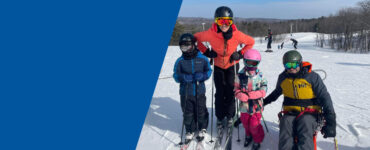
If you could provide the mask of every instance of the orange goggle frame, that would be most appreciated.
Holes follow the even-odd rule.
[[[233,24],[233,22],[232,17],[218,17],[215,19],[215,23],[220,26],[225,25],[229,26]]]

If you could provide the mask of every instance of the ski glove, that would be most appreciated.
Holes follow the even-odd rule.
[[[184,74],[183,77],[182,77],[184,82],[188,83],[193,82],[193,75],[189,74]]]
[[[237,51],[239,52],[235,51],[230,57],[230,63],[234,62],[232,61],[237,61],[241,59],[242,57],[243,59],[243,54],[242,56],[241,51]]]
[[[206,73],[198,72],[196,74],[195,72],[194,79],[196,81],[197,81],[201,82],[206,80],[207,78],[207,74]]]
[[[335,126],[331,126],[325,125],[324,127],[323,125],[322,132],[323,136],[324,134],[324,138],[331,137],[335,137],[336,135],[336,133]]]
[[[243,102],[247,102],[249,98],[247,94],[240,91],[241,90],[236,90],[235,93],[235,97],[241,101]]]
[[[248,92],[249,98],[250,99],[259,99],[265,97],[266,93],[265,90],[258,90],[256,91],[252,91]]]
[[[324,138],[331,137],[335,137],[336,135],[336,127],[335,114],[329,114],[325,115],[326,122],[325,127],[324,125],[321,131],[324,136]]]
[[[204,53],[205,56],[209,58],[216,58],[217,57],[217,53],[212,49],[207,49]]]

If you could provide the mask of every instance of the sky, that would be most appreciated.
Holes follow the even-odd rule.
[[[220,6],[226,6],[230,7],[233,11],[234,17],[251,18],[265,18],[288,19],[302,19],[317,18],[323,16],[329,16],[330,14],[334,14],[339,10],[343,8],[356,6],[358,2],[362,1],[364,0],[183,0],[179,14],[180,17],[196,17],[213,18],[215,9]]]

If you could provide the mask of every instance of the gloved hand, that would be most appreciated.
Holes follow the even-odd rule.
[[[324,138],[331,137],[335,137],[336,135],[336,127],[335,114],[326,114],[325,116],[324,114],[326,122],[321,131],[324,136]]]
[[[257,99],[265,97],[266,93],[265,90],[258,90],[256,91],[252,91],[248,92],[249,98],[250,99]]]
[[[217,53],[212,49],[207,49],[204,53],[205,56],[209,58],[216,58],[217,57]]]
[[[205,81],[207,76],[206,73],[201,72],[197,72],[196,74],[195,72],[194,79],[195,81],[199,81],[200,82]]]
[[[232,63],[234,61],[241,60],[239,59],[243,58],[243,54],[242,56],[241,51],[237,51],[239,52],[235,51],[230,57],[230,63]]]
[[[183,74],[183,76],[182,77],[184,82],[188,83],[193,82],[193,78],[194,78],[192,74]]]
[[[324,127],[323,125],[322,132],[323,136],[324,134],[324,138],[331,137],[335,137],[336,135],[336,129],[335,128],[337,127],[333,126],[325,125]]]
[[[247,102],[249,98],[249,96],[245,93],[241,92],[240,90],[236,90],[235,93],[235,97],[241,101],[243,102]]]

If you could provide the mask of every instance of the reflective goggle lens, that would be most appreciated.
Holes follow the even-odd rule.
[[[225,25],[229,26],[233,24],[233,21],[231,17],[219,17],[215,19],[216,24],[220,26]]]
[[[291,68],[295,69],[300,66],[299,65],[297,62],[293,62],[291,63],[287,63],[284,65],[286,69],[291,69]]]
[[[245,59],[244,61],[244,65],[248,67],[258,67],[256,66],[260,63],[258,62],[260,61],[250,60]]]
[[[192,42],[188,41],[183,41],[179,43],[180,46],[183,45],[189,46],[192,45]]]

